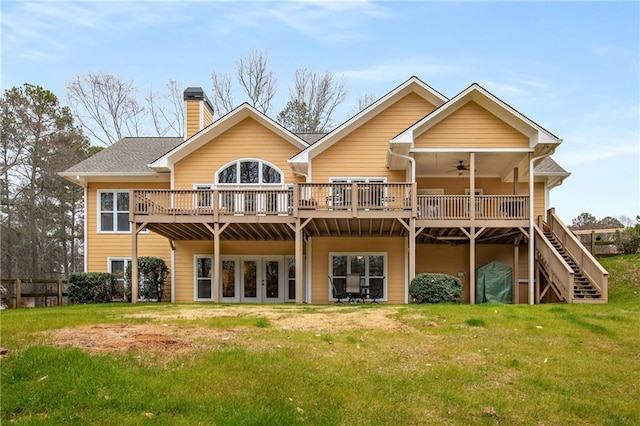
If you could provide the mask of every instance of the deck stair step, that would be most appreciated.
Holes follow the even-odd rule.
[[[574,298],[581,299],[599,299],[601,296],[598,291],[589,281],[580,270],[579,266],[575,262],[564,249],[562,245],[551,232],[544,232],[545,236],[554,248],[567,264],[574,272],[574,281],[573,285],[574,289]]]

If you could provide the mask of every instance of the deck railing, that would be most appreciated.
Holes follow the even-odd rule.
[[[359,210],[411,210],[411,196],[413,185],[404,183],[308,183],[303,184],[297,184],[298,206],[302,209],[329,210],[352,210],[354,207]]]
[[[415,212],[417,218],[427,220],[471,220],[471,196],[457,195],[442,195],[414,196],[415,185],[408,183],[303,183],[295,184],[293,189],[207,189],[181,190],[131,190],[132,210],[133,215],[168,215],[172,216],[199,215],[265,215],[292,216],[299,210],[356,211],[403,211],[409,213]],[[475,196],[475,218],[481,220],[527,220],[529,216],[529,196],[499,195]]]
[[[534,226],[535,237],[536,257],[545,267],[549,275],[549,279],[562,295],[568,303],[572,303],[574,298],[574,289],[573,285],[574,279],[574,273],[544,235],[538,226]]]
[[[162,215],[211,215],[215,213],[222,215],[291,215],[293,207],[293,190],[285,189],[269,189],[241,190],[237,189],[221,190],[199,189],[195,190],[132,190],[133,208],[133,214]]]
[[[598,290],[603,300],[607,300],[608,296],[608,273],[583,245],[578,240],[575,236],[560,220],[556,215],[554,209],[550,209],[547,213],[547,224],[554,235],[562,245],[564,249],[579,266],[581,271]]]
[[[483,196],[475,196],[475,218],[482,220],[498,220],[502,219],[517,220],[527,220],[529,217],[529,201],[528,196],[504,195],[487,195]],[[471,196],[453,195],[429,195],[429,196],[417,196],[418,208],[418,219],[439,220],[467,220],[471,219],[471,209],[469,208],[471,201]]]

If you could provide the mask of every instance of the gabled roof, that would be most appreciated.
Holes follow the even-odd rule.
[[[353,131],[405,96],[410,93],[415,93],[421,96],[429,102],[438,107],[446,102],[447,98],[425,83],[415,76],[413,76],[403,83],[351,118],[306,149],[291,158],[289,162],[295,173],[307,174],[308,161],[327,149]]]
[[[571,173],[568,172],[550,157],[545,157],[534,167],[534,176],[539,177],[546,178],[549,189],[560,185]]]
[[[266,116],[247,103],[243,104],[217,120],[177,146],[155,160],[148,166],[157,171],[168,171],[173,164],[195,151],[207,143],[212,139],[227,131],[246,118],[252,118],[267,128],[283,138],[299,149],[307,148],[309,144],[299,137],[286,129],[276,122]]]
[[[157,174],[147,166],[152,161],[183,142],[183,137],[125,137],[115,143],[92,156],[62,172],[59,175],[73,181],[86,182],[90,180],[106,176],[152,176]]]
[[[477,83],[473,84],[427,115],[421,120],[405,130],[391,140],[392,144],[412,143],[419,136],[443,120],[469,102],[473,101],[531,139],[531,148],[539,143],[546,144],[557,144],[562,143],[560,139],[485,89]]]

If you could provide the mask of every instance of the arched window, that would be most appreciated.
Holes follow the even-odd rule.
[[[283,173],[275,166],[265,161],[257,159],[242,159],[227,164],[220,169],[216,174],[216,183],[221,184],[247,184],[251,185],[268,184],[283,184]]]

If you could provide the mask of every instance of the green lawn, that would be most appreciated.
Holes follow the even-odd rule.
[[[301,306],[235,306],[191,304],[96,305],[2,311],[1,317],[2,346],[10,352],[1,362],[1,420],[3,424],[259,424],[509,424],[546,425],[587,424],[640,425],[640,255],[604,259],[603,264],[611,271],[609,305],[550,305],[528,306],[499,305]]]

